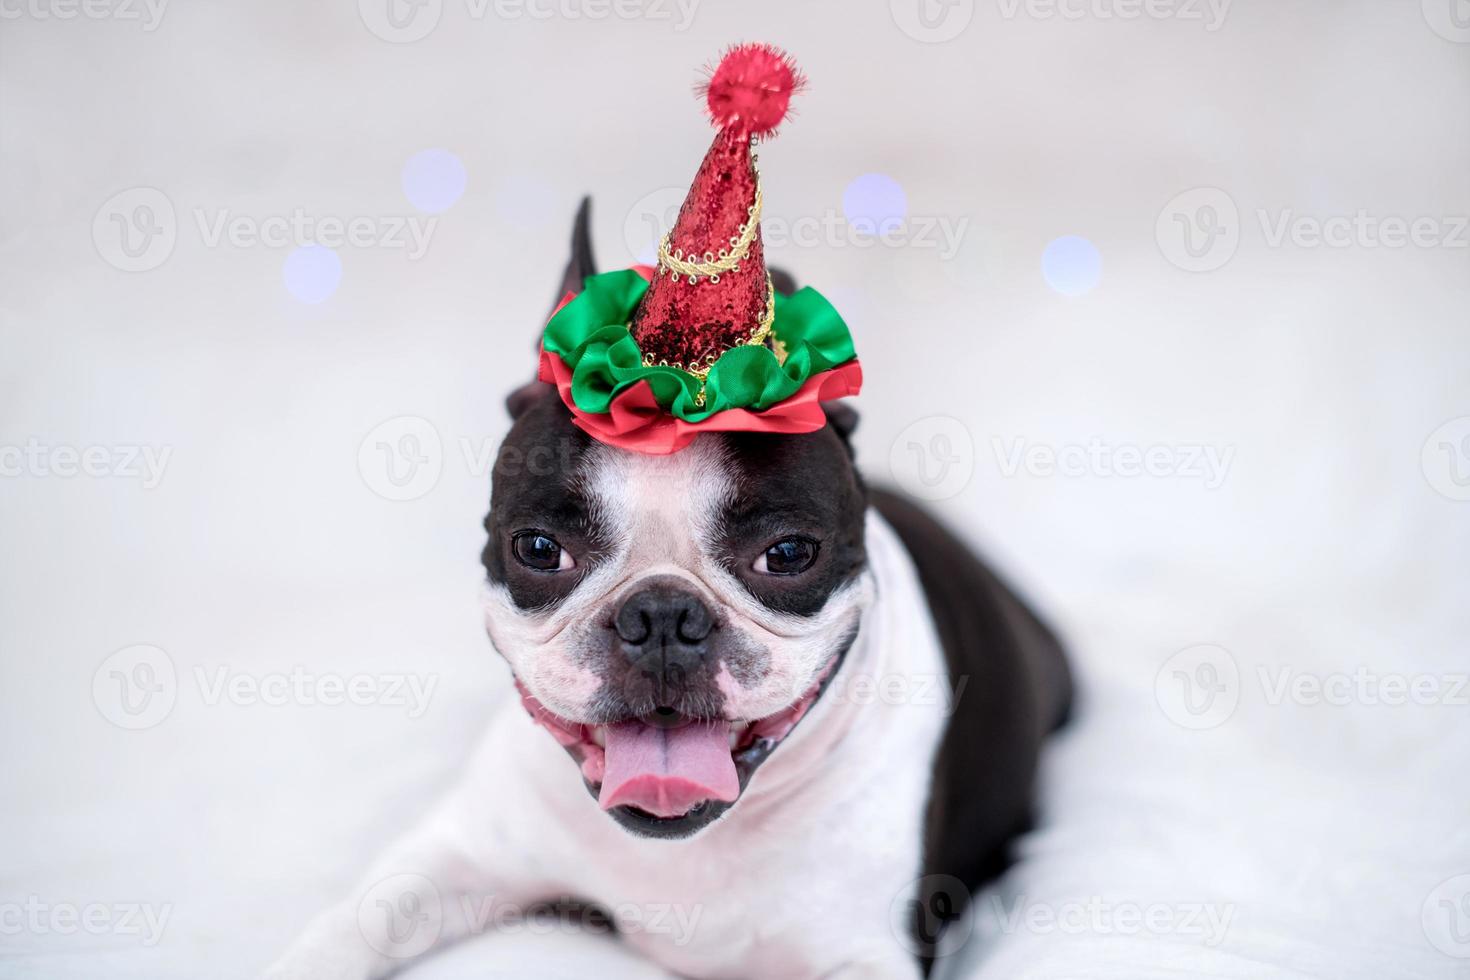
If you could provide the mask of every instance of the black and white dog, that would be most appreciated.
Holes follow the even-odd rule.
[[[268,974],[271,978],[368,978],[386,975],[433,946],[481,929],[497,912],[572,898],[604,911],[643,956],[689,978],[919,978],[933,958],[938,927],[959,910],[970,889],[1005,867],[1007,844],[1028,823],[1040,745],[1070,710],[1071,680],[1059,643],[1037,617],[953,535],[904,498],[865,487],[852,461],[850,409],[829,407],[829,425],[809,435],[706,434],[672,456],[640,455],[598,443],[577,428],[551,386],[536,383],[511,395],[512,427],[499,452],[486,528],[484,614],[488,636],[514,672],[522,703],[500,712],[460,786],[378,863],[358,895],[320,916]],[[592,271],[585,202],[578,219],[564,288],[576,289]]]

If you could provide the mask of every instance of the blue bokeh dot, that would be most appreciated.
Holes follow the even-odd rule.
[[[409,201],[418,211],[430,214],[442,213],[454,205],[464,193],[467,183],[467,174],[464,166],[456,155],[445,149],[426,149],[411,156],[404,166],[401,177],[402,190]]]
[[[1079,296],[1088,292],[1101,281],[1101,257],[1099,251],[1088,239],[1073,234],[1055,239],[1047,245],[1043,253],[1041,263],[1043,277],[1052,289],[1066,296]]]
[[[907,217],[908,209],[906,195],[901,185],[891,177],[876,172],[857,177],[848,184],[843,193],[842,204],[844,215],[849,225],[855,230],[865,234],[874,235],[898,228]]]
[[[333,295],[339,286],[342,276],[342,263],[336,252],[329,248],[316,244],[308,244],[293,249],[286,257],[283,268],[283,280],[288,291],[301,302],[312,304],[321,303]]]

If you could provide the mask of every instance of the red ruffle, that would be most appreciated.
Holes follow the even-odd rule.
[[[560,357],[542,349],[538,374],[540,380],[555,384],[566,407],[571,411],[575,424],[603,443],[649,455],[667,455],[685,448],[700,432],[737,431],[793,434],[817,431],[827,423],[821,402],[858,394],[862,381],[862,371],[857,359],[812,376],[796,393],[776,405],[759,412],[742,409],[727,409],[694,424],[667,413],[658,405],[647,382],[640,381],[614,396],[605,415],[583,412],[574,403],[571,392],[572,371]]]

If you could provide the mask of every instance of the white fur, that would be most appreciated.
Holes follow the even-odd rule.
[[[438,943],[476,931],[484,896],[518,905],[570,892],[612,910],[668,910],[674,930],[628,929],[624,939],[663,967],[694,978],[776,977],[801,978],[919,977],[896,909],[912,896],[921,867],[921,832],[933,758],[948,705],[842,698],[836,684],[754,775],[745,793],[729,812],[699,835],[684,841],[645,840],[626,833],[596,806],[562,749],[513,704],[499,713],[463,782],[420,828],[395,845],[367,876],[362,892],[321,916],[267,974],[273,980],[368,980],[403,966],[405,960],[382,953],[388,918],[377,913],[383,878],[412,873],[433,882],[438,895]],[[868,570],[857,587],[862,626],[839,675],[942,677],[946,669],[915,570],[892,530],[873,512],[867,519]],[[693,575],[727,598],[719,576],[700,563]],[[746,608],[774,632],[790,624]],[[625,479],[656,478],[656,469],[639,467]],[[538,628],[559,633],[559,610]],[[669,494],[675,500],[704,500],[702,495]]]

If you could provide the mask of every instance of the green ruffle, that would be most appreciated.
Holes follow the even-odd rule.
[[[758,411],[771,407],[794,394],[810,377],[854,359],[855,351],[848,328],[832,305],[814,289],[804,288],[788,298],[776,294],[773,331],[789,352],[783,365],[766,346],[737,346],[723,353],[711,367],[704,385],[705,403],[698,406],[699,380],[678,368],[644,366],[640,350],[626,327],[649,284],[631,268],[588,277],[583,290],[552,317],[543,334],[543,348],[561,357],[572,371],[572,395],[577,407],[587,413],[606,413],[614,397],[639,381],[647,380],[659,405],[675,416],[693,424],[727,409],[742,408]]]

